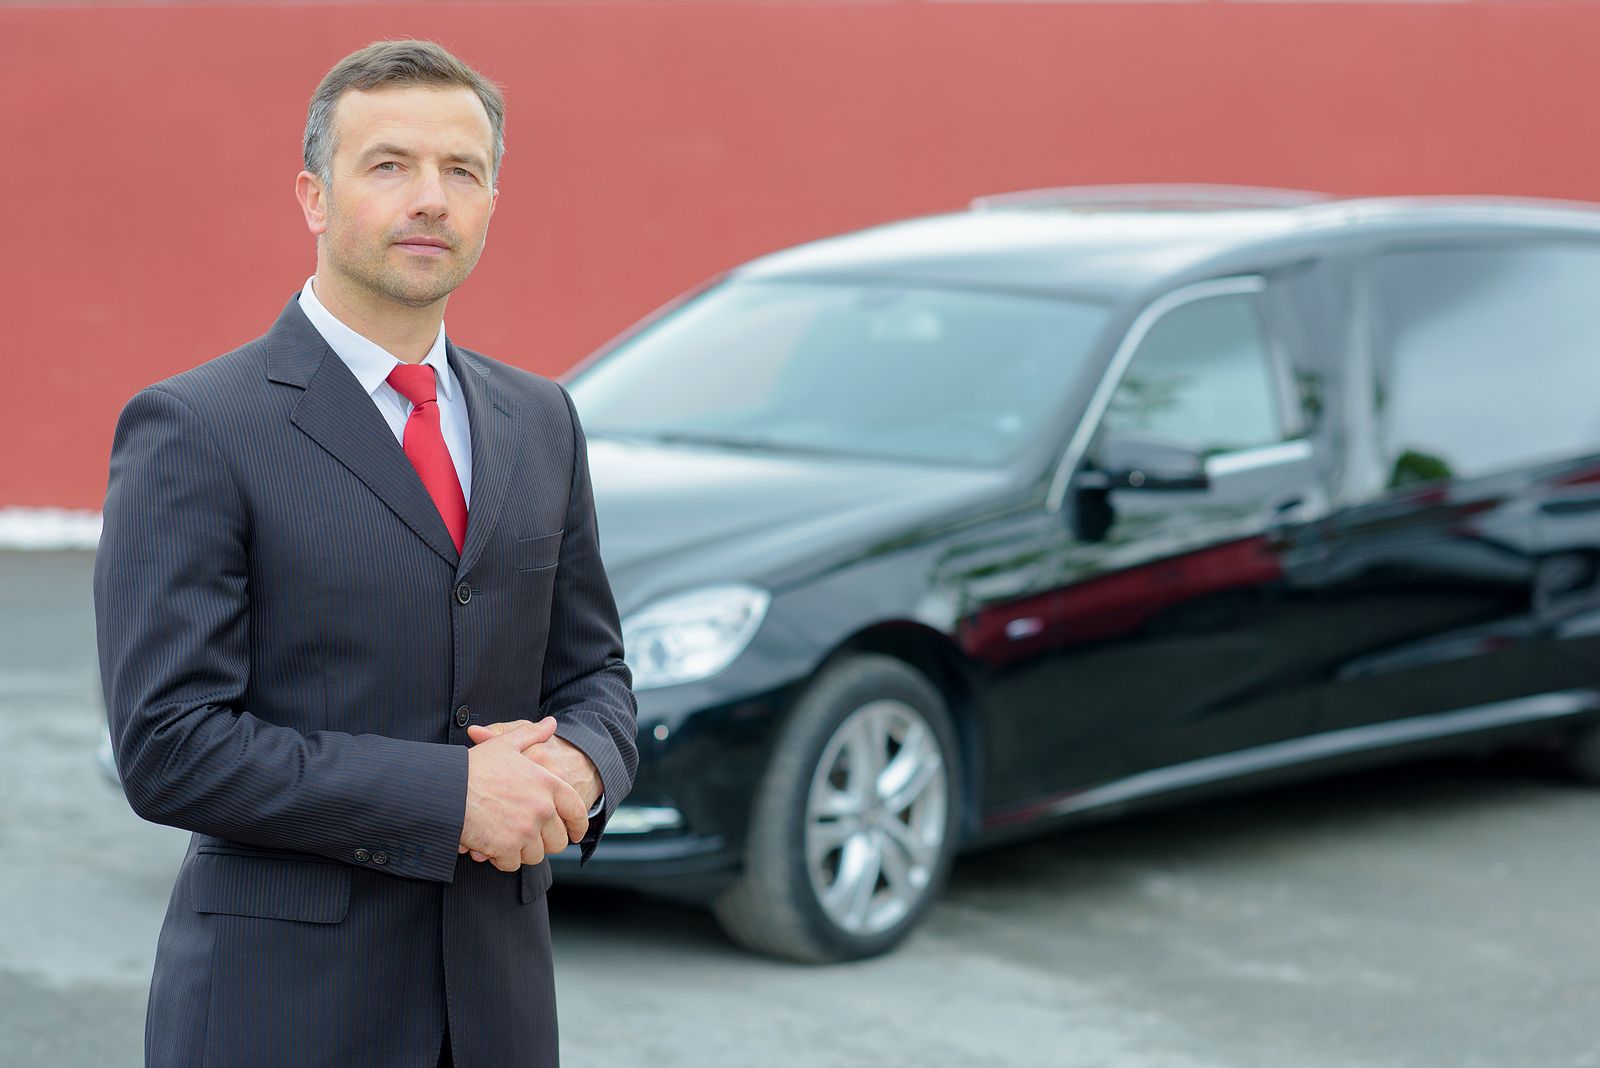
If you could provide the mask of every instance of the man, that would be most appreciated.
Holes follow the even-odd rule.
[[[600,560],[583,432],[561,386],[452,345],[442,327],[447,298],[477,263],[497,194],[504,108],[496,87],[435,44],[408,41],[373,44],[336,64],[311,99],[297,195],[317,248],[316,273],[261,339],[137,394],[118,422],[95,585],[102,669],[117,760],[129,800],[141,817],[193,830],[158,944],[147,1022],[146,1061],[161,1066],[556,1065],[557,1049],[544,856],[578,842],[585,861],[636,772],[635,711],[613,599]]]

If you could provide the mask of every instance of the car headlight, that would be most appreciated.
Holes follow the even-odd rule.
[[[771,598],[768,591],[746,584],[728,584],[703,588],[655,601],[621,621],[626,659],[632,671],[634,689],[639,690],[704,679],[724,670],[746,647],[762,621]]]

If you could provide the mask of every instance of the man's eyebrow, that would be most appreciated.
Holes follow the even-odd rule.
[[[388,143],[379,143],[368,148],[362,153],[361,158],[366,158],[379,155],[389,155],[409,158],[413,155],[410,150],[400,146]]]
[[[446,156],[445,161],[453,163],[463,163],[471,165],[481,171],[487,171],[487,163],[483,158],[477,155],[468,153],[453,153]]]

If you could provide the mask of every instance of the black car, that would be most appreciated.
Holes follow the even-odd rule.
[[[1585,205],[1494,199],[1342,199],[1268,189],[1130,187],[1054,190],[981,199],[968,212],[902,222],[797,247],[742,266],[661,312],[573,371],[568,384],[586,426],[604,549],[639,693],[641,766],[636,788],[587,867],[557,856],[559,878],[613,882],[708,901],[738,942],[793,959],[842,959],[881,953],[909,932],[935,897],[956,852],[1061,823],[1428,751],[1549,738],[1589,777],[1600,773],[1600,211]]]

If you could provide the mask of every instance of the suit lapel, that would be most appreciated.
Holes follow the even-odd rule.
[[[291,421],[360,479],[376,495],[431,548],[453,566],[459,557],[443,520],[381,414],[344,362],[335,357],[293,298],[267,336],[267,376],[274,381],[298,387],[304,391],[291,413]],[[474,452],[478,448],[474,429]]]
[[[468,512],[468,525],[457,575],[466,575],[476,563],[494,531],[506,499],[520,439],[516,431],[515,409],[508,394],[496,384],[488,367],[449,342],[447,337],[447,356],[467,399],[472,455],[472,489]]]

